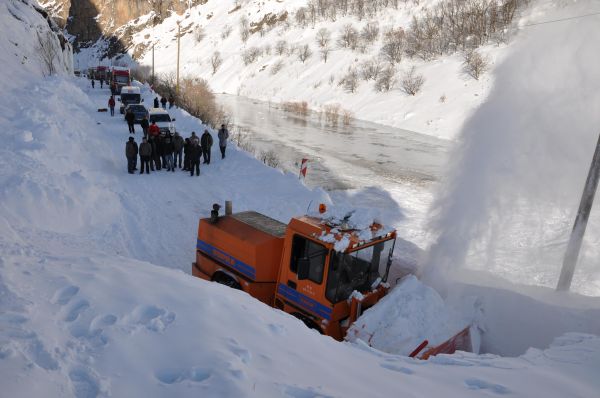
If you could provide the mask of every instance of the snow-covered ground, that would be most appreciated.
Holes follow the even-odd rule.
[[[231,145],[223,162],[216,155],[199,177],[163,171],[145,175],[127,175],[124,152],[127,130],[121,117],[97,112],[108,100],[108,90],[90,89],[87,80],[61,76],[43,79],[35,68],[24,69],[17,55],[6,62],[0,83],[8,92],[0,98],[0,252],[0,383],[6,396],[92,397],[101,396],[240,396],[263,397],[445,396],[458,397],[497,395],[560,397],[596,397],[600,388],[600,306],[599,299],[499,283],[491,274],[453,270],[463,282],[448,291],[445,304],[437,293],[411,276],[382,303],[366,312],[362,323],[381,331],[371,345],[394,352],[393,340],[406,344],[402,332],[389,334],[398,325],[416,325],[414,332],[429,336],[425,320],[444,312],[443,305],[459,311],[469,308],[477,327],[482,330],[482,355],[464,353],[436,357],[426,362],[379,351],[362,341],[340,344],[305,327],[301,322],[242,293],[189,276],[189,266],[193,261],[198,217],[207,216],[212,203],[233,200],[234,210],[254,209],[286,222],[290,216],[304,213],[311,201],[348,205],[341,194],[333,199],[321,189],[309,190],[294,176],[267,167]],[[13,40],[25,55],[33,46],[21,29],[3,24],[0,41]],[[174,108],[178,129],[186,136],[203,128],[199,121]],[[396,264],[401,263],[411,242],[398,240]],[[153,95],[144,87],[146,104]],[[386,322],[379,327],[366,317]],[[384,316],[394,310],[395,318]]]

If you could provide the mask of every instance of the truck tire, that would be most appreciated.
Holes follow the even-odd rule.
[[[216,272],[211,279],[215,282],[238,290],[242,290],[241,285],[235,280],[230,276],[222,272]]]

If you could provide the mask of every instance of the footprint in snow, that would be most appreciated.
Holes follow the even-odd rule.
[[[250,361],[252,356],[249,350],[246,349],[240,346],[238,342],[234,339],[229,339],[229,347],[230,351],[240,359],[244,364],[248,364]]]
[[[87,300],[79,300],[72,305],[64,319],[67,322],[72,322],[76,320],[80,315],[82,313],[89,308],[89,304]]]
[[[138,306],[128,315],[123,318],[123,321],[136,325],[140,325],[145,327],[149,330],[157,332],[163,332],[175,319],[177,314],[162,308],[151,305],[144,305],[142,306]]]
[[[95,398],[101,393],[100,384],[97,377],[84,367],[79,366],[70,370],[69,375],[75,398]]]
[[[71,299],[74,296],[79,292],[79,287],[71,285],[57,291],[53,296],[52,303],[62,305],[60,306],[67,304]]]
[[[499,384],[490,383],[482,380],[474,378],[466,379],[465,383],[468,388],[472,390],[488,390],[491,392],[501,395],[509,394],[510,390],[504,386]]]
[[[193,382],[202,382],[208,379],[211,375],[211,373],[205,369],[194,367],[190,369],[178,369],[174,368],[168,369],[164,369],[156,371],[154,375],[156,379],[165,384],[173,384],[182,382],[186,380],[189,380]]]

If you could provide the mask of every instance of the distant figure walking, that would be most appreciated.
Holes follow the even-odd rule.
[[[167,99],[164,97],[162,97],[160,101],[163,109],[166,109]]]
[[[91,82],[92,89],[93,88],[95,88],[95,81],[92,77]]]
[[[149,130],[149,123],[148,119],[146,115],[145,114],[141,122],[140,123],[140,127],[142,128],[144,136],[144,138],[148,138]]]
[[[227,129],[223,123],[220,128],[218,132],[219,144],[220,149],[223,160],[225,157],[225,152],[227,144],[227,141],[229,137],[229,133]]]
[[[152,153],[152,145],[148,142],[146,137],[144,137],[139,147],[139,152],[141,167],[140,174],[144,174],[144,169],[146,172],[146,174],[149,174],[151,169],[150,164],[151,157]]]
[[[117,92],[116,83],[114,82],[110,85],[111,95],[113,95],[113,96],[117,94]]]
[[[178,166],[181,170],[182,166],[182,158],[184,142],[183,137],[177,132],[176,131],[173,138],[174,156],[174,160],[173,164],[175,168],[176,167]]]
[[[200,139],[203,156],[203,164],[210,164],[211,154],[211,148],[213,144],[213,138],[206,128]]]
[[[103,88],[104,78],[101,77],[99,80],[100,84],[100,87]]]
[[[135,122],[135,115],[131,109],[128,109],[125,115],[125,120],[127,121],[130,135],[131,134],[135,134],[134,124]]]
[[[127,143],[126,142],[125,152],[127,160],[128,173],[133,174],[136,167],[138,151],[138,146],[133,137],[130,137]]]
[[[110,112],[111,116],[114,116],[115,102],[114,96],[111,95],[111,96],[108,101],[108,105],[110,109]]]
[[[201,147],[199,146],[197,141],[190,140],[191,146],[189,150],[190,166],[190,175],[193,176],[194,174],[194,170],[196,171],[196,175],[199,176],[200,174],[200,165]]]
[[[155,97],[154,102],[154,108],[159,108],[159,102],[158,97]]]
[[[170,95],[168,99],[169,104],[169,108],[170,110],[173,106],[175,101],[173,95]]]

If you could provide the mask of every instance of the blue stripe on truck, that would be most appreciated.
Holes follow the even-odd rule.
[[[205,254],[213,258],[217,261],[237,271],[252,280],[255,280],[256,276],[256,272],[255,268],[235,258],[221,250],[215,247],[204,241],[197,239],[197,250],[199,250]]]
[[[332,309],[305,295],[283,284],[279,283],[278,286],[278,293],[288,300],[304,309],[317,315],[323,318],[330,320],[331,316]]]

